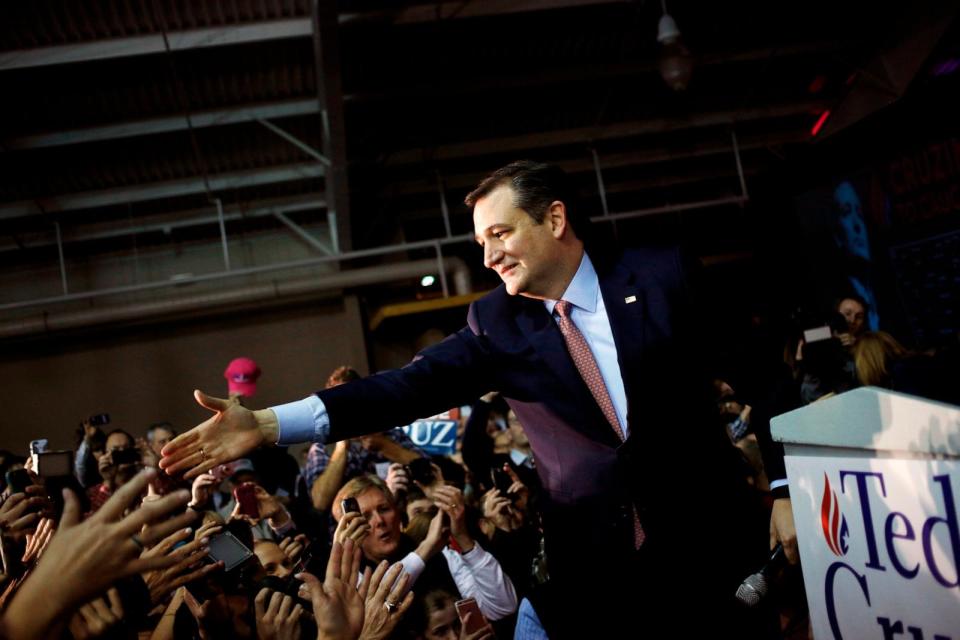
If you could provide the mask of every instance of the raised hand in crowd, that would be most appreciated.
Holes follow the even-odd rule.
[[[42,518],[34,532],[27,535],[27,541],[25,550],[21,560],[24,564],[32,562],[39,559],[50,543],[56,530],[56,525],[51,518]]]
[[[301,554],[309,543],[308,538],[303,534],[299,534],[293,537],[284,537],[278,545],[280,550],[289,560],[291,566],[295,566],[300,559]]]
[[[192,529],[184,528],[173,533],[151,548],[144,551],[141,555],[141,559],[166,557],[175,560],[174,564],[164,568],[142,573],[143,578],[149,590],[152,606],[165,602],[167,596],[182,586],[222,568],[222,563],[203,564],[203,560],[209,550],[207,546],[209,538],[205,536],[175,548],[177,544],[185,541],[193,535]]]
[[[313,612],[318,628],[318,640],[355,640],[362,632],[365,610],[365,601],[355,586],[361,561],[361,549],[348,538],[344,543],[333,542],[324,581],[308,573],[299,573],[296,577],[304,582],[300,592],[306,592],[313,605]]]
[[[506,532],[514,531],[523,525],[523,514],[513,506],[513,500],[504,496],[498,489],[494,488],[485,493],[482,500],[482,506],[484,518],[491,522],[499,529]]]
[[[388,569],[388,562],[383,560],[371,575],[369,567],[365,572],[359,591],[365,602],[365,614],[360,640],[384,640],[390,636],[414,600],[414,593],[406,591],[410,576],[405,573],[401,575],[404,566],[398,562]]]
[[[485,619],[484,626],[472,632],[467,631],[472,625],[474,617],[478,615],[475,610],[467,613],[462,622],[461,630],[459,636],[459,640],[492,640],[496,637],[492,626]]]
[[[438,509],[437,513],[432,518],[426,535],[417,547],[415,551],[420,558],[426,562],[428,561],[445,547],[449,538],[450,529],[444,521],[445,512]]]
[[[31,485],[26,488],[25,492],[12,494],[0,504],[0,534],[15,538],[19,538],[33,531],[41,519],[41,512],[52,510],[52,505],[46,496],[43,486]]]
[[[209,396],[197,390],[194,394],[198,404],[215,413],[212,417],[168,443],[162,450],[161,468],[171,475],[183,473],[186,479],[190,479],[220,464],[241,458],[262,445],[274,443],[278,437],[279,429],[275,414],[269,409],[252,411],[230,400]]]
[[[259,640],[299,640],[301,636],[300,619],[304,611],[302,605],[295,602],[294,598],[277,591],[264,588],[257,595],[254,602],[257,636]]]
[[[213,475],[209,473],[203,473],[194,478],[191,489],[191,499],[189,506],[196,509],[202,509],[206,507],[210,501],[213,492],[221,481]]]
[[[359,549],[363,541],[370,532],[371,528],[365,517],[360,512],[349,512],[343,514],[338,523],[333,535],[333,542],[343,544],[349,539],[353,541]],[[339,510],[339,504],[335,507]]]
[[[141,458],[143,466],[157,467],[159,462],[159,457],[144,437],[136,438],[135,444],[136,448],[141,452]]]
[[[263,487],[255,484],[255,495],[257,500],[260,517],[267,520],[271,527],[277,529],[286,525],[291,520],[291,516],[279,498],[266,491]]]
[[[103,593],[117,580],[138,573],[166,568],[176,563],[176,559],[168,556],[139,558],[144,546],[153,544],[187,525],[196,515],[191,512],[163,521],[174,511],[182,507],[189,498],[187,491],[178,492],[149,503],[124,517],[125,510],[135,503],[156,471],[149,468],[119,488],[100,510],[81,523],[80,504],[71,490],[63,490],[65,505],[60,525],[32,574],[24,583],[12,600],[3,618],[3,626],[0,635],[18,639],[53,637],[56,625],[63,623],[65,616],[98,594]],[[146,533],[141,534],[143,526],[151,525]]]
[[[449,532],[460,548],[461,553],[466,553],[474,547],[474,540],[467,530],[466,517],[466,507],[463,495],[459,488],[444,484],[438,484],[433,487],[432,499],[442,513],[449,515]],[[431,522],[431,532],[433,527]]]
[[[124,620],[124,612],[119,594],[115,587],[111,587],[105,595],[96,597],[83,605],[73,614],[68,625],[68,629],[74,640],[86,640],[99,637],[111,631]]]
[[[391,463],[388,470],[385,482],[390,491],[396,496],[405,493],[409,490],[409,480],[405,465],[398,463]]]

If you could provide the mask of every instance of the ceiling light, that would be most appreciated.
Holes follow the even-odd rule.
[[[432,286],[435,282],[435,277],[432,275],[427,275],[422,277],[420,283],[422,287],[427,287]]]
[[[689,51],[683,43],[680,32],[674,19],[667,13],[665,0],[662,1],[663,14],[659,22],[657,39],[660,44],[660,49],[658,55],[658,66],[662,77],[668,86],[675,91],[685,90],[691,78],[693,67],[693,58]]]

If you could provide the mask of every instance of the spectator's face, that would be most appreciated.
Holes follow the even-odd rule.
[[[170,430],[160,427],[153,430],[150,445],[154,452],[159,456],[163,447],[173,439],[174,435]]]
[[[543,298],[553,287],[561,246],[548,217],[543,224],[537,224],[531,216],[514,205],[514,190],[508,186],[502,186],[477,201],[474,210],[475,239],[484,247],[484,266],[494,270],[499,274],[509,294]]]
[[[254,551],[265,571],[269,575],[279,578],[286,578],[292,573],[292,564],[290,559],[282,552],[277,544],[271,541],[262,540],[255,542]]]
[[[856,300],[850,299],[843,299],[838,307],[838,311],[845,319],[847,323],[849,333],[855,336],[859,335],[864,331],[866,313],[865,309],[861,303]]]
[[[134,443],[124,434],[120,433],[115,433],[108,436],[106,443],[106,452],[111,452],[115,450],[120,450],[134,447]]]
[[[368,559],[377,562],[387,558],[396,550],[400,540],[401,532],[401,521],[399,513],[378,488],[372,487],[357,496],[360,511],[370,526],[371,530],[362,543],[363,552]]]
[[[511,433],[514,445],[520,447],[525,447],[529,445],[529,441],[518,418],[513,411],[509,411],[507,420],[510,433]]]
[[[433,506],[433,502],[427,498],[423,498],[413,501],[409,501],[406,506],[406,512],[408,517],[408,521],[413,519],[416,515],[430,511]]]
[[[460,635],[461,627],[461,623],[457,615],[453,601],[448,601],[444,608],[431,612],[428,622],[427,628],[424,634],[425,640],[458,640]]]

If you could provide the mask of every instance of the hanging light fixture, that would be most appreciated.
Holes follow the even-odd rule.
[[[658,33],[657,38],[660,48],[658,55],[658,66],[663,79],[669,87],[675,91],[681,91],[685,90],[691,78],[693,67],[693,58],[689,51],[683,43],[680,32],[673,17],[667,13],[666,0],[661,0],[662,10],[663,12],[658,25]]]

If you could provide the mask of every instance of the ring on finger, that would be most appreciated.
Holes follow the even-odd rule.
[[[398,606],[396,602],[385,601],[384,604],[385,608],[387,609],[389,613],[393,613],[397,610]]]

